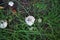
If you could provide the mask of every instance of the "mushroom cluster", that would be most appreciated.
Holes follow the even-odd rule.
[[[25,19],[26,24],[30,26],[32,26],[33,25],[35,21],[35,17],[29,15],[29,17],[28,15]],[[2,20],[0,22],[0,28],[6,28],[8,23],[6,22],[8,21]],[[9,7],[13,8],[15,4],[13,1],[9,1],[8,3]],[[40,17],[38,20],[39,23],[43,21],[42,20]],[[33,29],[33,28],[34,27],[30,28]]]

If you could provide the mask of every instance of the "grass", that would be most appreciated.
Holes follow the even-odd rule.
[[[14,7],[18,7],[16,8],[17,12],[15,13],[12,12],[11,7],[10,9],[8,5],[8,8],[4,9],[6,10],[2,9],[0,11],[0,20],[7,20],[8,22],[8,24],[7,28],[3,29],[0,29],[0,40],[60,40],[60,35],[59,37],[60,33],[60,9],[59,0],[46,0],[48,1],[44,0],[32,0],[26,1],[24,2],[28,4],[24,4],[23,2],[25,1],[22,2],[22,0],[11,0],[17,3],[18,5]],[[30,26],[28,26],[25,22],[25,17],[29,15],[31,15],[35,17],[36,19],[35,23],[30,27],[34,27],[34,30],[29,30]],[[42,18],[42,22],[40,24],[37,20],[40,18]],[[11,1],[9,0],[6,2]]]

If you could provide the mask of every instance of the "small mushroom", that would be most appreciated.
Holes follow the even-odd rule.
[[[8,5],[12,7],[13,5],[14,7],[14,2],[13,1],[9,1]]]
[[[9,1],[8,6],[9,4],[9,8],[13,11],[12,12],[14,15],[17,11],[17,3],[12,1]]]
[[[42,18],[39,18],[38,21],[40,24],[42,22]]]
[[[0,28],[4,29],[5,28],[6,28],[8,23],[6,23],[8,22],[4,20],[0,20]]]
[[[26,21],[27,25],[32,26],[34,24],[35,18],[33,16],[29,16],[25,18],[25,23]]]

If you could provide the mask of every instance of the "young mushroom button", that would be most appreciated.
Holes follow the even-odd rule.
[[[32,26],[34,24],[35,18],[33,16],[29,16],[25,18],[25,21],[27,25]]]
[[[7,4],[12,7],[14,4],[14,3],[15,2],[11,1]]]
[[[0,23],[0,28],[2,28],[2,29],[7,27],[7,23],[8,25],[7,21],[3,20],[1,20]]]

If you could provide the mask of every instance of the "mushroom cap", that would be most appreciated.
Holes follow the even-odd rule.
[[[0,28],[6,28],[7,26],[7,21],[3,20],[1,20],[0,23]]]
[[[32,26],[34,24],[35,18],[33,16],[29,16],[25,18],[25,23],[26,21],[27,25]]]
[[[8,5],[12,7],[14,4],[14,2],[13,1],[9,1]]]

